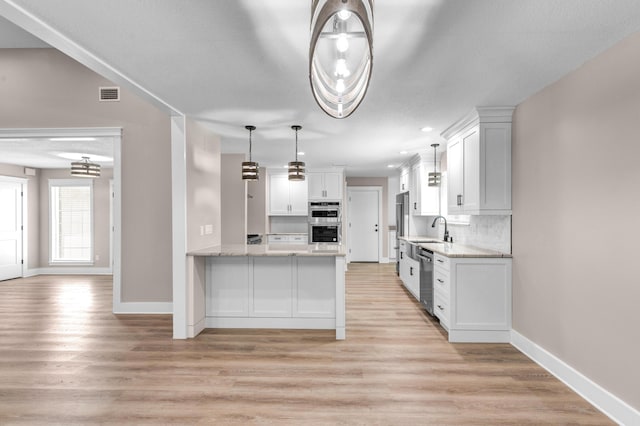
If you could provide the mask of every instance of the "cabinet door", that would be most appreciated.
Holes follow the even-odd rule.
[[[244,317],[248,316],[249,310],[248,299],[249,301],[249,257],[213,257],[207,259],[206,300],[206,316],[212,316],[235,317]]]
[[[253,292],[250,304],[250,314],[254,317],[291,317],[292,311],[292,266],[293,256],[286,257],[253,257],[254,266],[253,271]]]
[[[335,318],[335,300],[336,296],[335,279],[335,257],[301,257],[297,257],[297,266],[296,270],[297,276],[296,283],[294,289],[294,304],[293,317],[300,317]]]
[[[329,172],[324,174],[324,183],[325,197],[332,200],[341,200],[342,198],[343,181],[342,177],[342,173],[333,172]]]
[[[458,138],[449,143],[447,149],[447,174],[448,212],[452,214],[458,214],[462,212],[462,203],[464,195],[463,185],[464,181],[463,158],[463,146],[462,139]]]
[[[463,189],[462,210],[477,210],[480,206],[480,195],[479,191],[480,187],[480,146],[479,131],[477,128],[462,136],[463,166]]]
[[[399,187],[400,192],[404,192],[409,190],[409,171],[404,169],[401,173],[400,180],[400,189]]]
[[[306,181],[288,181],[289,185],[289,202],[291,207],[290,212],[291,215],[306,216],[308,215],[308,187]]]
[[[411,292],[415,299],[419,301],[419,288],[420,284],[419,279],[420,269],[419,271],[420,266],[418,262],[412,259],[408,259],[408,269],[409,267],[408,275],[409,273],[408,280],[408,288],[410,292]]]
[[[421,165],[417,163],[412,169],[411,177],[410,196],[410,207],[412,215],[419,215],[421,211],[421,188],[422,184],[421,179]]]
[[[288,176],[285,174],[271,174],[269,177],[269,215],[286,215],[290,214],[289,191],[289,185]]]
[[[323,180],[323,173],[315,172],[308,172],[306,177],[308,184],[308,199],[312,200],[324,199],[324,193],[325,187]]]

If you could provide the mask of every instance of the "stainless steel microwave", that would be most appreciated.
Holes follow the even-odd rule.
[[[309,202],[309,208],[308,219],[309,223],[337,223],[341,222],[341,209],[340,202],[326,202],[322,201],[314,202]]]

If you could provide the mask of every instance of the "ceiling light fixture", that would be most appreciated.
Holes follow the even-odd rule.
[[[428,186],[440,186],[441,180],[441,173],[437,172],[437,147],[440,145],[437,143],[431,144],[431,146],[434,150],[434,171],[428,173]]]
[[[298,131],[302,129],[301,125],[294,125],[290,127],[295,131],[295,153],[296,151],[295,161],[288,163],[288,179],[295,181],[305,181],[305,162],[298,162]]]
[[[426,126],[426,127],[421,128],[421,131],[424,132],[429,132],[433,131],[433,128],[431,127]]]
[[[100,165],[89,161],[89,157],[83,156],[81,161],[71,163],[71,175],[77,177],[90,177],[92,178],[99,177],[101,172]]]
[[[242,180],[255,181],[259,180],[259,166],[257,162],[252,162],[252,132],[257,128],[252,125],[246,125],[245,129],[249,130],[249,161],[242,162]]]
[[[352,114],[362,101],[366,93],[371,75],[373,56],[372,40],[373,36],[373,0],[313,0],[312,4],[311,25],[311,40],[309,54],[309,75],[312,92],[317,103],[327,114],[334,118],[345,118]]]

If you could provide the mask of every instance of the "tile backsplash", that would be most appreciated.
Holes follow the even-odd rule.
[[[507,215],[501,216],[495,216],[470,216],[470,220],[468,225],[461,225],[448,223],[449,234],[453,237],[454,243],[459,243],[489,249],[495,250],[506,253],[511,253],[511,216]],[[437,224],[435,228],[431,228],[434,217],[414,217],[412,235],[427,236],[442,239],[444,232],[444,227],[443,223]]]

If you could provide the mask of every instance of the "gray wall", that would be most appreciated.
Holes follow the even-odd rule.
[[[172,301],[171,234],[171,189],[170,116],[125,90],[121,91],[121,102],[98,102],[98,87],[113,84],[54,49],[0,49],[0,128],[80,127],[123,127],[122,148],[122,302],[168,302]]]
[[[636,367],[640,355],[639,322],[640,281],[637,263],[640,229],[637,218],[640,207],[640,146],[637,127],[640,120],[640,35],[638,32],[586,63],[582,67],[524,101],[515,111],[513,127],[513,328],[634,407],[640,410],[640,370]]]
[[[221,215],[220,157],[220,139],[200,124],[190,119],[186,119],[186,153],[187,187],[187,251],[218,245],[221,241]]]
[[[246,213],[247,203],[247,197],[246,182],[242,180],[241,165],[245,158],[245,154],[223,154],[221,157],[221,221],[224,225],[221,231],[221,240],[223,244],[246,244],[247,224],[247,217]]]

